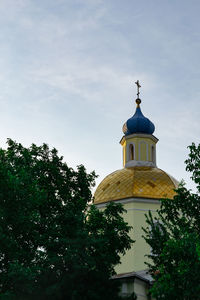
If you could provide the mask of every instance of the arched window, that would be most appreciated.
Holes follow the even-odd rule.
[[[129,160],[134,160],[134,148],[133,144],[130,144],[129,147]]]

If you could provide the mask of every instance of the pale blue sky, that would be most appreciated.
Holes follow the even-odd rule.
[[[95,169],[100,176],[98,182],[111,172],[122,167],[122,151],[119,141],[122,136],[122,125],[135,111],[136,90],[134,83],[138,78],[142,84],[141,95],[142,103],[141,107],[144,114],[153,121],[156,127],[155,135],[159,140],[157,147],[157,166],[168,172],[179,180],[183,178],[188,183],[188,187],[193,187],[185,170],[184,161],[187,157],[187,146],[194,142],[199,143],[200,131],[199,123],[200,117],[200,4],[199,0],[94,0],[0,0],[0,118],[1,122],[0,143],[4,148],[7,136],[27,146],[33,142],[39,144],[45,142],[57,148],[70,166],[74,167],[82,162],[89,171]]]

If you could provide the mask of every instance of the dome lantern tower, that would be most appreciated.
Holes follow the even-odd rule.
[[[141,101],[139,97],[140,92],[139,91],[140,85],[138,80],[136,84],[138,88],[136,103],[137,104],[135,114],[130,118],[126,122],[123,126],[123,131],[124,135],[120,142],[123,148],[123,166],[127,168],[139,166],[156,167],[156,144],[158,140],[156,137],[152,135],[155,129],[154,124],[147,118],[143,115],[140,107]]]

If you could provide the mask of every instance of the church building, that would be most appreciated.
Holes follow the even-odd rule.
[[[121,259],[121,264],[116,267],[116,275],[112,280],[120,280],[121,284],[121,292],[122,296],[128,296],[134,291],[137,296],[137,300],[151,299],[149,295],[149,289],[152,283],[152,278],[148,273],[145,263],[147,260],[146,254],[150,253],[151,250],[142,237],[143,234],[142,227],[146,227],[145,220],[145,215],[150,210],[155,217],[156,211],[160,205],[160,198],[166,198],[173,199],[175,194],[174,190],[178,185],[178,181],[164,171],[157,167],[156,158],[156,146],[158,139],[153,135],[155,128],[154,124],[147,118],[143,114],[140,107],[141,103],[139,96],[139,81],[136,82],[138,90],[136,102],[136,110],[134,115],[126,121],[123,127],[123,135],[120,142],[122,148],[123,168],[115,171],[104,178],[97,188],[94,197],[94,202],[98,208],[102,209],[111,201],[122,203],[127,212],[123,215],[125,220],[133,228],[130,234],[131,238],[136,241]]]

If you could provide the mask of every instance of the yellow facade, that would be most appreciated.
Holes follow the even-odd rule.
[[[147,202],[138,201],[138,199],[133,199],[127,203],[122,203],[127,212],[124,215],[124,219],[127,223],[133,227],[130,233],[131,238],[136,241],[135,242],[132,248],[126,252],[125,256],[122,256],[121,260],[121,264],[116,267],[117,274],[126,273],[130,272],[143,270],[147,268],[144,262],[148,259],[144,256],[150,252],[150,248],[146,243],[142,236],[143,234],[142,227],[146,227],[145,214],[147,214],[150,209],[154,217],[156,215],[156,211],[160,205],[159,201],[154,200],[150,200]]]
[[[125,167],[127,162],[131,160],[149,162],[154,162],[155,156],[156,155],[152,152],[154,151],[155,153],[156,145],[156,144],[158,140],[157,138],[151,135],[141,134],[133,134],[131,135],[126,137],[124,136],[121,140],[120,142],[123,148],[123,166]],[[133,146],[134,158],[130,160],[130,146]]]

